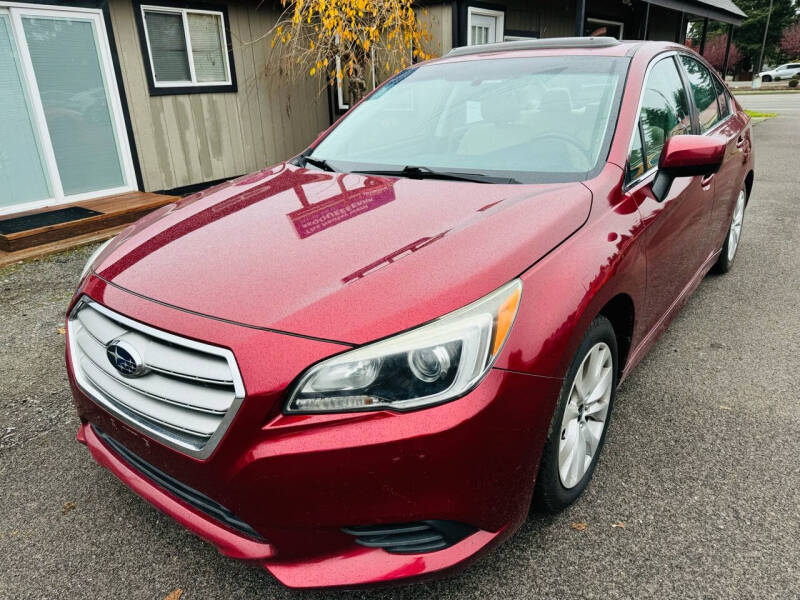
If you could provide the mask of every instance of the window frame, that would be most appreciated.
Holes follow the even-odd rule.
[[[193,94],[200,93],[237,93],[237,85],[228,14],[226,6],[189,2],[174,2],[170,0],[159,0],[155,3],[143,3],[139,0],[134,0],[134,11],[150,96]],[[168,14],[177,14],[181,16],[184,29],[187,56],[191,81],[172,81],[160,82],[156,80],[150,42],[146,24],[145,12]],[[189,13],[212,15],[220,17],[220,33],[222,40],[227,77],[226,81],[210,82],[197,82],[191,43],[188,19]]]

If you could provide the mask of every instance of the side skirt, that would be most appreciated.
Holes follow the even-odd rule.
[[[675,300],[632,352],[620,379],[620,383],[625,380],[660,336],[687,301],[692,293],[715,263],[720,253],[721,248],[710,255],[687,284]]]

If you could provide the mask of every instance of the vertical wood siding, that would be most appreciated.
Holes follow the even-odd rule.
[[[328,125],[327,96],[319,94],[316,81],[307,80],[289,84],[265,73],[269,51],[269,39],[248,45],[271,28],[278,16],[277,11],[263,7],[257,10],[254,3],[230,2],[228,9],[238,87],[238,93],[223,93],[153,96],[149,95],[142,53],[130,0],[110,0],[110,11],[120,64],[145,191],[169,189],[237,176],[286,159],[304,148]]]
[[[426,5],[423,9],[416,9],[417,18],[424,24],[426,28],[431,34],[431,40],[425,44],[425,50],[435,57],[446,55],[452,48],[452,14],[453,6],[449,3]]]

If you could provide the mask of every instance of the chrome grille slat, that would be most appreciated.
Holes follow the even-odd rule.
[[[136,332],[130,332],[124,338],[140,348],[144,363],[149,367],[182,377],[232,384],[230,369],[227,362],[223,359],[206,355],[186,349],[178,349],[162,343],[154,343],[146,337]],[[182,364],[182,370],[178,371],[173,367],[177,364]]]
[[[142,394],[118,381],[84,357],[80,364],[82,370],[92,384],[99,389],[108,397],[121,404],[128,409],[168,427],[200,437],[210,437],[216,429],[220,420],[211,415],[157,400],[149,396]]]
[[[91,310],[86,311],[81,311],[77,316],[77,318],[83,328],[104,345],[109,343],[114,339],[125,333],[127,329],[112,321],[97,311]]]
[[[117,379],[120,384],[129,387],[137,392],[162,401],[195,409],[200,411],[220,414],[224,414],[230,406],[234,397],[234,391],[230,389],[196,385],[152,373],[133,379],[118,378],[116,371],[106,358],[105,348],[85,331],[79,331],[75,336],[79,347],[84,353],[85,357],[111,377]]]
[[[244,397],[244,386],[233,355],[229,350],[174,335],[148,326],[118,314],[86,298],[82,298],[70,315],[68,326],[68,339],[73,370],[77,383],[87,395],[117,417],[148,435],[189,455],[205,459],[211,454],[230,424]],[[140,377],[124,377],[108,359],[105,347],[119,339],[134,348],[147,369]]]

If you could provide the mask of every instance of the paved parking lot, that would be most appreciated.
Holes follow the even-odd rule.
[[[574,507],[555,517],[533,516],[514,538],[454,579],[379,591],[301,593],[283,588],[259,569],[228,560],[146,504],[91,460],[86,449],[73,440],[77,426],[62,365],[64,337],[59,331],[63,311],[90,247],[0,271],[0,519],[0,598],[163,598],[178,587],[184,591],[182,599],[363,597],[368,598],[618,598],[641,597],[720,598],[800,598],[800,350],[800,162],[800,95],[778,97],[742,96],[744,105],[781,114],[756,126],[757,174],[736,266],[726,277],[709,276],[657,345],[622,388],[606,446],[588,493]],[[572,523],[586,523],[580,532]]]

